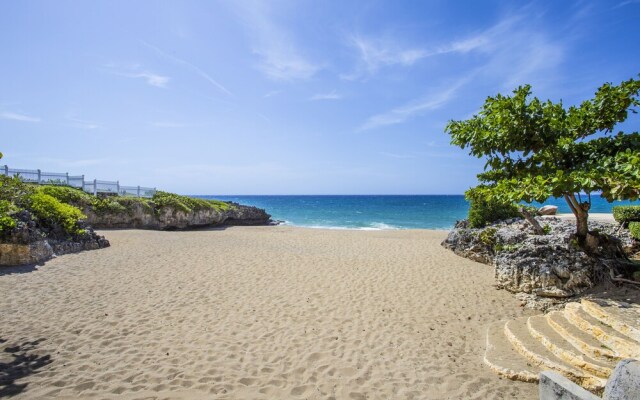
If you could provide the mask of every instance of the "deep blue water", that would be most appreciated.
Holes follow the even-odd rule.
[[[468,210],[468,204],[462,195],[361,195],[339,196],[335,195],[307,196],[288,195],[286,196],[194,196],[204,198],[212,198],[264,208],[274,219],[286,221],[289,225],[309,227],[344,229],[366,229],[370,230],[389,229],[451,229],[456,221],[466,218]],[[625,202],[610,203],[595,195],[592,199],[592,213],[610,212],[613,205],[631,203]],[[564,199],[551,199],[544,204],[559,205],[559,212],[571,213]]]

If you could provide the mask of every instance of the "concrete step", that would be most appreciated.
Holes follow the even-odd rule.
[[[504,321],[500,321],[489,326],[486,339],[486,348],[484,358],[484,362],[496,373],[508,379],[529,382],[538,382],[538,378],[540,369],[529,362],[518,353],[507,339],[504,333]]]
[[[578,369],[595,376],[603,378],[608,378],[616,364],[596,360],[582,353],[575,348],[548,324],[546,316],[542,315],[538,315],[527,318],[527,327],[531,336],[538,340],[543,346],[561,360],[570,366]]]
[[[606,347],[593,336],[588,333],[584,332],[565,318],[564,313],[560,311],[552,311],[546,315],[547,323],[559,334],[575,348],[582,353],[597,360],[617,362],[624,358]]]
[[[526,358],[530,362],[541,369],[549,369],[560,373],[586,389],[595,392],[603,390],[607,380],[588,373],[583,370],[571,366],[557,357],[537,340],[531,336],[527,324],[528,317],[523,317],[518,319],[507,322],[504,326],[505,335],[516,351]]]
[[[593,300],[582,299],[581,302],[583,309],[592,316],[602,322],[610,326],[619,332],[640,343],[640,306],[601,299],[591,299]]]
[[[640,346],[633,339],[629,338],[593,317],[585,311],[580,303],[569,303],[565,305],[564,315],[568,321],[584,332],[589,334],[618,355],[623,358],[640,358]]]

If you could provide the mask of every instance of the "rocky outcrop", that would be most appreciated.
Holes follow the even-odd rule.
[[[537,214],[540,215],[556,215],[557,213],[558,207],[556,206],[550,205],[546,205],[537,210]]]
[[[459,255],[473,260],[494,266],[496,286],[513,292],[528,295],[521,298],[531,305],[544,306],[550,302],[538,302],[539,298],[563,299],[582,292],[598,283],[605,275],[607,259],[585,253],[572,238],[576,225],[571,221],[562,220],[554,217],[539,217],[538,221],[549,233],[545,235],[535,235],[529,224],[521,219],[508,220],[480,229],[469,228],[466,222],[458,223],[442,244]],[[627,230],[619,232],[617,225],[593,221],[589,223],[591,230],[615,236],[616,243],[620,245],[629,256],[640,251],[640,243],[632,238]]]
[[[96,234],[91,227],[84,225],[83,232],[75,235],[69,235],[60,227],[46,228],[37,225],[28,211],[23,211],[17,215],[16,227],[4,233],[0,239],[0,266],[9,266],[31,264],[40,264],[54,256],[82,251],[109,247],[109,242],[104,237]]]
[[[224,214],[225,218],[223,222],[226,225],[260,225],[271,224],[271,215],[264,210],[253,206],[246,206],[231,202],[228,204],[232,205],[232,208]]]
[[[105,228],[167,230],[190,229],[210,226],[233,225],[265,225],[271,221],[271,216],[262,209],[254,207],[230,203],[231,207],[227,211],[222,211],[212,208],[200,210],[188,211],[178,210],[172,207],[164,207],[158,208],[151,203],[134,203],[128,206],[126,211],[110,212],[99,212],[89,207],[82,210],[87,217],[87,222],[97,229]]]

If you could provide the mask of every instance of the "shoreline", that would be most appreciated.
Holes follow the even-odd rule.
[[[393,227],[387,228],[365,227],[320,226],[306,225],[294,225],[287,222],[288,221],[282,221],[284,222],[273,226],[284,226],[298,228],[309,229],[332,230],[364,231],[428,231],[447,232],[455,228],[453,225],[448,228],[415,228]],[[594,221],[612,223],[616,223],[612,213],[593,213],[589,215],[589,220]],[[538,216],[542,218],[550,218],[554,217],[565,220],[571,220],[576,218],[572,213],[558,213],[560,214],[545,216]],[[391,226],[384,223],[384,225]]]

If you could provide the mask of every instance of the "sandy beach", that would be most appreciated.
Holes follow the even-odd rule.
[[[537,385],[499,379],[483,363],[486,327],[494,321],[532,314],[523,310],[512,294],[494,289],[493,268],[457,256],[439,246],[447,232],[422,230],[388,231],[357,231],[280,227],[236,227],[227,229],[174,232],[129,230],[99,232],[111,240],[111,248],[58,257],[37,268],[9,268],[0,270],[0,363],[15,363],[13,372],[18,378],[13,384],[0,386],[0,390],[18,393],[14,398],[235,399],[434,399],[537,398]],[[33,364],[33,374],[16,367],[27,359]]]

